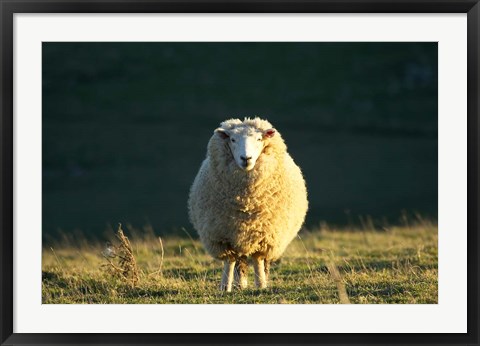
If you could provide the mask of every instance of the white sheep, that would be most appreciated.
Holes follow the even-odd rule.
[[[281,136],[267,120],[245,118],[243,122],[238,119],[225,120],[215,131],[208,144],[206,158],[203,162],[191,188],[188,205],[190,219],[194,227],[198,232],[202,243],[211,256],[224,261],[224,267],[221,284],[221,290],[231,291],[234,277],[237,285],[241,288],[247,287],[248,256],[253,259],[256,287],[263,288],[267,286],[270,263],[280,257],[288,245],[297,234],[303,224],[308,207],[306,186],[300,169],[292,159]]]

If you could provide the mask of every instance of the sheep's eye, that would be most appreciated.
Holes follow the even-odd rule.
[[[231,141],[234,142],[235,142],[235,139],[231,138]]]
[[[258,138],[257,141],[261,141],[261,138]]]

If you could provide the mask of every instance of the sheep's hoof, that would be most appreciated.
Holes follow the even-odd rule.
[[[243,290],[248,288],[248,280],[246,277],[242,277],[240,278],[236,277],[235,279],[236,279],[234,283],[234,288],[239,288],[237,289]]]
[[[227,286],[229,285],[221,284],[220,287],[220,291],[225,292],[230,292],[232,291],[232,287]]]

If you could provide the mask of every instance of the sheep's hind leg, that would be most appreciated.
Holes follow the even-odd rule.
[[[234,277],[235,281],[235,286],[239,287],[240,289],[244,289],[248,287],[248,264],[246,256],[241,256],[237,261],[235,267]]]
[[[254,268],[255,272],[255,283],[257,288],[262,288],[260,289],[266,288],[267,285],[265,271],[265,265],[264,258],[260,258],[259,256],[254,256],[253,259]]]
[[[220,290],[228,292],[231,292],[232,288],[234,273],[235,263],[234,259],[233,261],[229,260],[225,260],[224,263],[224,267],[222,275],[222,279],[220,287]]]
[[[267,286],[269,282],[270,265],[270,261],[266,259],[264,261],[265,280]]]

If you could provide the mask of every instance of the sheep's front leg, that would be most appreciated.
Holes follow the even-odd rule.
[[[253,256],[253,262],[255,274],[255,283],[257,288],[261,288],[262,289],[267,287],[266,275],[264,263],[264,259],[259,256]]]
[[[220,287],[220,290],[228,292],[231,292],[232,288],[233,281],[234,275],[235,261],[228,260],[224,260],[224,267],[222,275],[222,279]]]
[[[244,289],[248,287],[248,278],[247,280],[248,272],[248,266],[247,257],[243,256],[238,259],[236,263],[234,276],[235,280],[235,285],[241,289]]]

